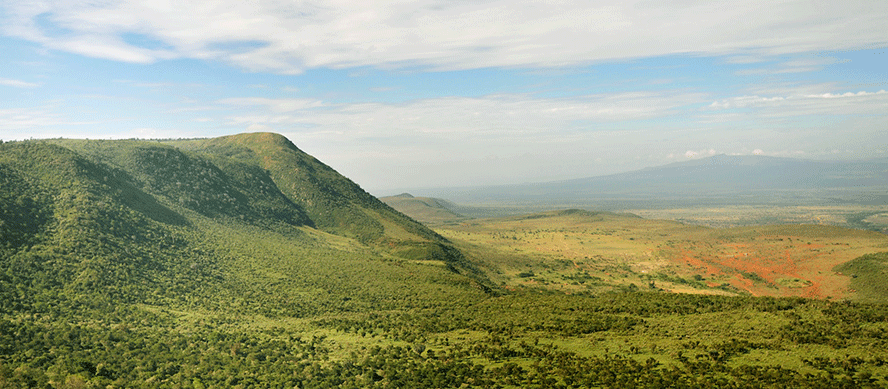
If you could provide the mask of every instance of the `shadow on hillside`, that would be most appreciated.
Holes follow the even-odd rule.
[[[119,200],[128,207],[148,218],[158,222],[170,225],[183,226],[187,226],[191,224],[185,217],[161,204],[154,197],[135,187],[128,183],[122,185],[122,191],[119,196]]]

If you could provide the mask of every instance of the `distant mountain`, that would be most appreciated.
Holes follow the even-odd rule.
[[[568,189],[580,189],[595,193],[674,193],[693,194],[694,190],[703,193],[731,193],[764,190],[797,189],[815,189],[839,187],[879,186],[888,185],[888,159],[861,161],[820,161],[760,156],[740,156],[718,155],[712,157],[660,166],[621,174],[565,181],[553,185]]]
[[[397,210],[421,222],[432,225],[451,223],[466,219],[466,217],[455,212],[453,209],[455,205],[446,200],[426,197],[414,197],[408,193],[404,193],[399,195],[385,197],[381,197],[380,200]]]
[[[869,188],[888,188],[888,158],[857,161],[821,161],[761,156],[741,156],[717,155],[711,157],[676,163],[617,174],[552,182],[479,188],[468,188],[436,191],[436,195],[460,202],[513,201],[544,201],[551,204],[562,202],[575,204],[579,201],[601,199],[624,199],[687,200],[711,198],[735,198],[739,196],[752,196],[752,201],[762,200],[783,191],[818,191],[849,188],[857,191]],[[864,201],[883,201],[887,199],[870,199]]]

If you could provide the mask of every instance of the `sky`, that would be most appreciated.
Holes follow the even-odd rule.
[[[245,132],[275,131],[371,192],[382,196],[414,188],[516,184],[598,176],[719,154],[760,155],[814,159],[888,158],[888,1],[858,1],[660,1],[410,0],[397,1],[233,0],[191,1],[75,0],[52,1],[0,0],[0,139],[81,138],[97,139],[214,137]]]

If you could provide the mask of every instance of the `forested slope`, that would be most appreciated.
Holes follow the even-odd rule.
[[[386,242],[384,233],[366,244],[349,236],[339,236],[314,228],[316,223],[303,208],[281,193],[269,171],[243,161],[199,155],[156,142],[60,140],[0,143],[0,338],[0,387],[69,387],[82,379],[128,387],[134,376],[108,363],[132,360],[147,364],[164,360],[147,344],[136,356],[114,346],[144,338],[169,349],[182,332],[196,331],[191,318],[204,318],[216,328],[223,323],[250,323],[259,320],[288,320],[346,313],[413,309],[437,305],[445,295],[455,300],[484,296],[477,279],[454,273],[460,265],[447,257],[424,257],[419,253],[407,260],[373,243]],[[418,240],[446,246],[446,241],[425,229]],[[260,342],[253,329],[228,329],[221,337],[237,333]]]
[[[107,141],[62,139],[47,141],[75,151],[84,157],[125,173],[137,187],[168,203],[176,204],[209,217],[223,216],[237,218],[254,224],[272,220],[296,226],[303,225],[312,226],[333,234],[351,238],[397,256],[417,260],[440,260],[451,264],[452,269],[479,275],[458,251],[444,238],[412,219],[392,209],[328,166],[300,150],[282,135],[268,133],[252,133],[208,139],[159,141]]]

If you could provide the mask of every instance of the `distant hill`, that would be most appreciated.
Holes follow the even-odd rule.
[[[766,203],[788,199],[798,200],[800,192],[805,198],[813,192],[822,197],[829,197],[831,189],[844,198],[833,200],[871,204],[886,204],[888,195],[878,196],[863,190],[888,188],[888,158],[857,161],[821,161],[761,156],[743,156],[717,155],[711,157],[671,164],[618,174],[551,182],[491,187],[453,189],[432,191],[435,195],[463,203],[488,203],[498,201],[540,202],[573,205],[590,200],[606,200],[702,202],[715,201]]]
[[[453,211],[454,205],[446,200],[426,197],[415,197],[407,193],[398,195],[378,198],[393,208],[423,223],[431,225],[436,225],[457,222],[467,218]]]

